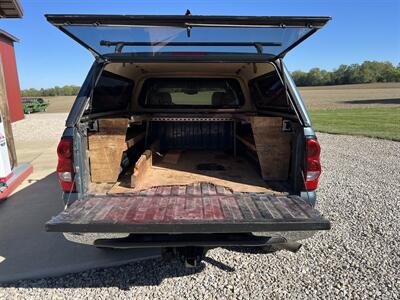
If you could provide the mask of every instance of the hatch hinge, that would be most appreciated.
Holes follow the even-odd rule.
[[[254,45],[256,49],[258,54],[263,54],[263,47],[261,43],[255,43]]]
[[[192,26],[188,24],[185,24],[187,32],[187,37],[190,38],[191,34],[191,32]],[[185,16],[190,16],[192,15],[190,10],[188,8],[185,13]]]
[[[97,55],[95,58],[96,62],[99,63],[104,64],[102,63],[107,63],[110,61],[106,58],[105,58],[102,56]]]
[[[121,53],[122,51],[123,46],[124,48],[124,43],[120,42],[121,43],[117,43],[115,47],[115,51],[113,52],[117,53]]]

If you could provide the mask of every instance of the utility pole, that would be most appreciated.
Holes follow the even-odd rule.
[[[3,125],[7,143],[8,147],[9,157],[11,168],[14,168],[17,164],[17,158],[15,146],[12,129],[9,112],[5,81],[2,61],[0,56],[0,113],[2,117]]]

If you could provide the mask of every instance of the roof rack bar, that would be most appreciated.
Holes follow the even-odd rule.
[[[232,46],[235,47],[240,46],[238,47],[243,47],[247,46],[256,48],[258,54],[263,54],[263,47],[267,46],[268,47],[279,47],[283,44],[279,42],[132,42],[114,41],[116,42],[104,40],[100,41],[100,45],[110,47],[115,46],[115,53],[121,53],[124,46],[195,46],[226,47]]]

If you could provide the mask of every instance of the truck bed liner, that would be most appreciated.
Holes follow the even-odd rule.
[[[46,224],[47,231],[63,232],[146,233],[228,233],[272,231],[326,230],[330,228],[330,223],[320,215],[318,211],[313,208],[298,196],[288,196],[259,193],[235,193],[225,187],[206,183],[188,185],[155,187],[131,194],[100,196],[91,196],[77,201]]]

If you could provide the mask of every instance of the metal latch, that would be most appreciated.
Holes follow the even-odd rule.
[[[285,132],[291,132],[293,131],[291,121],[289,120],[283,120],[282,123],[282,131]]]

